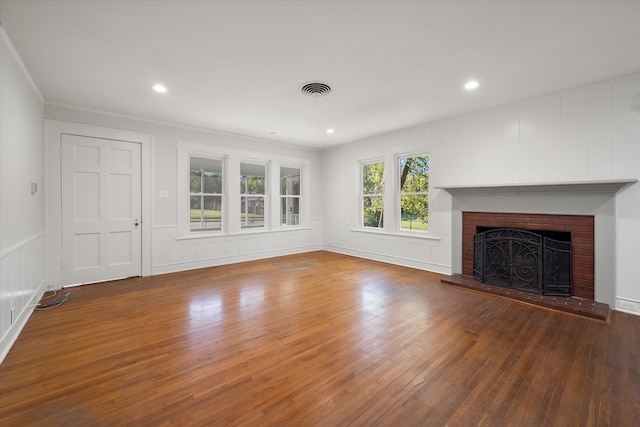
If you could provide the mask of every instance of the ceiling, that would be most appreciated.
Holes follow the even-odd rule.
[[[0,0],[0,21],[47,102],[232,133],[321,149],[418,124],[529,98],[640,71],[640,1],[114,1]],[[333,91],[326,97],[303,96],[300,87],[310,81],[328,82]],[[473,77],[481,82],[480,88],[470,93],[462,85]],[[169,90],[163,96],[150,89],[159,81]]]

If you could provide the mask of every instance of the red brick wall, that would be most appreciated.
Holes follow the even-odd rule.
[[[526,214],[506,213],[463,212],[462,263],[463,274],[473,276],[473,235],[477,233],[477,227],[488,227],[517,228],[529,230],[571,231],[572,251],[572,263],[573,295],[594,301],[594,216],[569,215]]]

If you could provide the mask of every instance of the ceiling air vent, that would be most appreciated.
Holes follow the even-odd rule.
[[[331,91],[331,87],[327,84],[322,82],[311,82],[304,84],[301,88],[302,93],[308,96],[313,97],[319,97],[328,95]]]

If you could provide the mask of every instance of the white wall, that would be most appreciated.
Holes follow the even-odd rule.
[[[151,274],[157,274],[301,252],[322,249],[322,191],[318,174],[320,154],[316,151],[255,139],[209,131],[85,110],[64,106],[45,104],[45,116],[48,123],[52,121],[63,121],[150,134],[152,138],[151,181],[152,226],[151,231]],[[179,142],[232,149],[265,154],[269,156],[305,159],[309,161],[308,177],[310,181],[309,222],[306,227],[265,233],[240,234],[194,239],[180,239],[178,233],[177,168],[177,148]],[[54,154],[49,153],[50,171],[55,169],[55,162],[59,161],[55,154],[59,149],[55,137],[48,137],[47,149]],[[52,278],[59,277],[56,260],[61,254],[54,249],[60,246],[50,243],[50,273]],[[58,185],[59,181],[51,176],[52,185]],[[160,191],[167,193],[168,197],[160,197]],[[60,213],[48,212],[52,218]]]
[[[451,196],[442,190],[436,190],[431,204],[434,234],[441,240],[424,240],[355,231],[358,219],[357,164],[359,160],[380,157],[392,158],[393,153],[426,149],[431,151],[431,186],[449,186],[498,185],[640,178],[640,73],[501,107],[414,127],[337,147],[323,153],[323,170],[325,199],[337,201],[325,206],[325,243],[330,250],[447,273],[455,272],[458,253],[454,261],[457,220],[454,216],[454,202]],[[605,223],[607,216],[613,215],[614,240],[609,243],[596,242],[600,251],[610,245],[615,252],[615,267],[611,274],[615,283],[606,293],[611,295],[605,298],[619,309],[640,314],[640,270],[636,269],[640,258],[640,182],[606,196],[606,209],[595,209]]]
[[[395,164],[395,154],[410,153],[420,150],[429,152],[431,169],[431,186],[438,185],[438,177],[441,161],[438,137],[432,131],[432,126],[425,125],[337,147],[323,152],[323,166],[322,175],[325,186],[325,200],[329,201],[325,206],[324,214],[325,232],[324,236],[325,248],[332,251],[451,275],[451,222],[449,213],[451,204],[451,197],[444,191],[432,189],[430,203],[430,238],[405,235],[401,236],[378,231],[358,231],[359,211],[358,185],[359,181],[359,160],[380,159],[386,160],[385,176],[389,176],[389,166]],[[385,227],[391,227],[389,215],[385,215]],[[386,188],[387,195],[393,189],[387,183]]]
[[[0,239],[0,362],[4,357],[32,311],[32,307],[40,297],[45,280],[44,187],[44,145],[42,129],[43,103],[41,96],[26,70],[2,27],[0,26]],[[37,193],[31,194],[31,182],[37,183]]]

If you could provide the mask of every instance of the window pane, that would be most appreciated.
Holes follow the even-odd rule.
[[[384,165],[383,161],[378,163],[364,164],[362,166],[362,188],[363,194],[384,194]]]
[[[265,198],[261,196],[243,196],[241,199],[241,228],[250,228],[265,227],[264,207],[265,203]]]
[[[429,159],[426,155],[421,157],[416,157],[400,158],[400,192],[429,192]]]
[[[190,227],[191,231],[203,231],[220,230],[222,223],[221,213],[222,207],[222,196],[190,196]]]
[[[300,168],[282,167],[280,169],[280,180],[281,184],[280,195],[300,195],[300,180],[301,172]]]
[[[412,195],[410,196],[400,196],[401,206],[401,229],[406,230],[411,230],[428,231],[428,195]]]
[[[299,198],[295,197],[282,197],[281,200],[281,225],[300,225],[300,202]]]
[[[240,194],[265,194],[265,174],[266,169],[265,165],[258,165],[246,163],[241,163],[240,167],[241,171],[240,182]]]
[[[196,171],[192,170],[190,172],[190,193],[200,193],[201,191],[202,182],[201,178],[202,174],[200,171]]]
[[[220,194],[222,193],[222,174],[215,172],[206,172],[205,170],[203,178],[203,192],[211,194],[211,193]]]
[[[383,196],[364,196],[363,199],[363,225],[366,227],[372,227],[383,228]]]
[[[207,193],[222,194],[222,160],[193,157],[190,158],[190,193]]]
[[[200,217],[199,211],[201,208],[201,201],[202,197],[200,196],[192,196],[190,197],[191,217],[193,220],[194,216],[194,210],[197,210],[198,212],[197,216]]]

